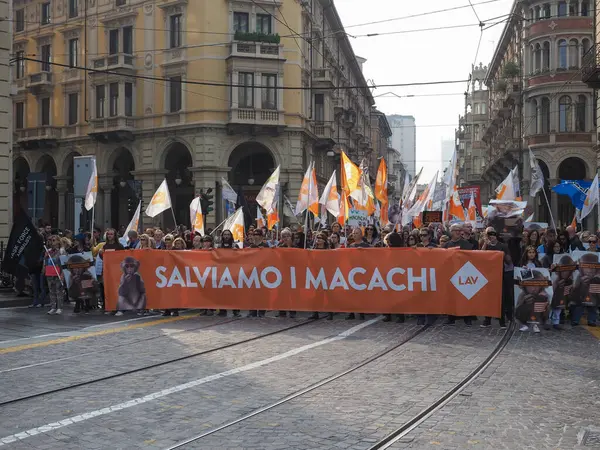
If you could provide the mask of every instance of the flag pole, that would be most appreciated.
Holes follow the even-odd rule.
[[[177,225],[177,221],[175,216],[173,207],[171,206],[172,215],[174,222],[174,227],[176,230],[178,226]]]
[[[221,222],[221,223],[216,226],[210,234],[211,235],[222,225],[226,222],[228,218],[227,218]]]
[[[542,190],[548,209],[552,225],[555,231],[555,233],[557,233],[557,229],[552,212],[552,210],[545,190],[545,186],[542,186]]]
[[[54,262],[54,260],[50,255],[49,250],[45,244],[44,247],[44,248],[49,259],[57,274],[62,287],[64,288],[65,286],[61,277],[58,271],[57,267]],[[62,270],[61,273],[62,275]]]
[[[311,190],[311,180],[309,177],[308,184],[307,201],[306,208],[306,212],[304,230],[304,249],[308,248],[307,247],[307,243],[308,233],[307,234],[308,226],[308,220],[310,212],[309,207],[310,209],[310,203],[309,205],[310,200]],[[311,166],[312,168],[312,160],[309,166],[309,176],[312,177]]]

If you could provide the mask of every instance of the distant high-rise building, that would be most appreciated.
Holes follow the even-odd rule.
[[[442,139],[441,144],[441,169],[444,170],[449,164],[455,150],[455,139]]]
[[[414,116],[395,115],[391,115],[387,117],[392,131],[391,146],[399,151],[402,156],[402,161],[406,168],[408,174],[413,178],[416,174],[416,128]]]

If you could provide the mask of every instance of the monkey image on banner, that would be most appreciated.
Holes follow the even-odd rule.
[[[594,307],[598,306],[600,298],[600,264],[598,258],[598,253],[577,251],[572,253],[578,261],[579,273],[575,278],[574,285],[571,296],[573,305],[575,306]]]
[[[118,297],[116,311],[125,310],[142,310],[146,309],[146,292],[144,283],[141,274],[137,273],[140,267],[140,262],[132,257],[128,256],[121,263],[122,274],[118,291]]]
[[[551,309],[566,309],[569,305],[573,284],[573,277],[577,267],[575,262],[569,255],[563,254],[554,254],[554,264],[552,264],[552,268],[553,292],[551,304]]]
[[[83,310],[87,312],[93,307],[97,306],[98,284],[96,276],[92,253],[90,252],[81,253],[61,256],[61,262],[65,269],[65,280],[69,299],[75,302],[75,307],[73,312],[77,313]]]
[[[549,298],[552,298],[552,284],[548,270],[539,268],[531,269],[515,268],[515,297],[516,301],[515,308],[515,317],[523,324],[543,324],[548,316]]]

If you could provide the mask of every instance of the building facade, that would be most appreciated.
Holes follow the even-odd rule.
[[[13,186],[12,181],[12,114],[2,114],[0,121],[0,241],[6,241],[8,238],[12,221],[12,216],[10,212],[12,209]],[[12,43],[11,35],[12,31],[12,22],[9,20],[4,20],[0,29],[0,66],[1,70],[0,83],[0,111],[9,112],[12,108],[10,95],[11,89],[10,75],[11,75],[9,66]],[[0,17],[11,18],[11,5],[9,0],[0,0]]]
[[[390,115],[388,118],[392,131],[392,137],[391,141],[392,147],[399,151],[406,168],[412,179],[416,174],[416,122],[414,116],[396,115]]]
[[[597,159],[593,91],[580,80],[583,57],[589,50],[593,41],[593,5],[589,0],[574,1],[515,1],[511,14],[489,67],[485,82],[489,89],[489,120],[482,139],[487,143],[487,156],[483,177],[492,191],[516,164],[521,175],[521,193],[524,198],[528,196],[530,174],[528,156],[528,147],[534,152],[547,181],[545,187],[557,225],[566,225],[572,221],[574,209],[569,198],[556,195],[549,188],[564,179],[579,180],[593,178],[597,167]],[[550,222],[550,215],[541,191],[535,200],[534,206],[535,220]]]
[[[146,204],[165,177],[170,189],[177,223],[189,224],[188,203],[203,189],[212,188],[220,200],[220,178],[225,177],[236,190],[242,191],[252,211],[255,207],[255,196],[274,168],[281,164],[282,194],[295,199],[307,164],[314,159],[320,184],[325,184],[337,159],[328,155],[345,151],[356,161],[373,154],[371,139],[371,108],[374,102],[360,68],[363,62],[354,55],[335,7],[325,0],[309,2],[229,0],[220,2],[176,0],[158,3],[139,0],[117,0],[109,2],[72,0],[60,2],[14,0],[15,28],[13,48],[17,61],[13,68],[13,107],[15,138],[13,165],[16,183],[25,183],[32,172],[46,174],[47,191],[43,220],[61,229],[73,226],[73,156],[96,155],[100,189],[96,211],[96,223],[103,227],[127,225],[139,198]],[[219,200],[215,213],[207,217],[207,226],[214,226],[224,216]],[[152,220],[144,216],[144,223],[174,224],[170,213]],[[26,208],[27,197],[17,189],[14,202]]]

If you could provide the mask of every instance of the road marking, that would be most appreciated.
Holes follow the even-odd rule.
[[[590,327],[586,325],[585,328],[588,332],[598,339],[600,340],[600,327]]]
[[[152,319],[158,316],[144,316],[125,320],[109,322],[90,326],[70,331],[66,331],[33,336],[29,337],[15,339],[9,340],[0,340],[0,345],[28,340],[32,340],[46,337],[64,335],[69,333],[78,332],[82,332],[90,329],[120,324],[136,321]]]
[[[60,421],[51,423],[8,436],[0,439],[0,447],[38,435],[43,434],[63,428],[70,425],[140,405],[192,388],[214,381],[261,367],[296,355],[321,346],[341,340],[379,321],[381,316],[353,327],[333,337],[329,338],[296,348],[269,358],[192,381],[161,390],[156,392],[121,403],[67,418]]]
[[[160,324],[175,322],[189,319],[200,316],[198,314],[166,318],[157,320],[152,322],[130,325],[77,335],[60,338],[52,340],[15,346],[3,348],[0,348],[0,355],[49,346],[72,342],[87,338],[107,335],[123,331],[128,331],[136,329],[144,328]]]

